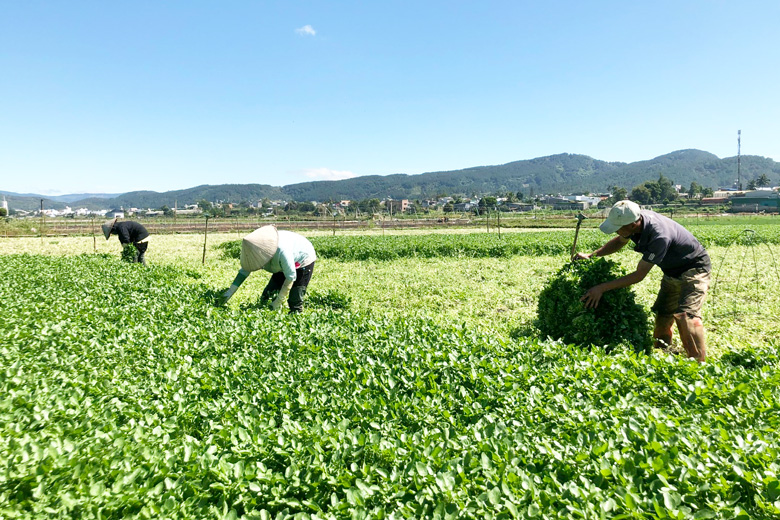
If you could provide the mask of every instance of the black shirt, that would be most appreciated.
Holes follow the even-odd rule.
[[[148,237],[149,233],[144,226],[137,222],[133,221],[124,221],[115,223],[112,229],[112,233],[117,234],[120,242],[122,244],[136,243]]]
[[[649,210],[641,210],[643,222],[641,231],[629,237],[636,244],[634,250],[643,254],[643,260],[659,266],[665,274],[676,278],[686,271],[693,268],[703,268],[710,272],[711,264],[709,256],[704,248],[694,236],[680,224],[666,217]]]

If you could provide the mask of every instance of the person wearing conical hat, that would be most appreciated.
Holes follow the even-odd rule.
[[[105,222],[101,227],[107,241],[113,233],[118,236],[120,243],[124,246],[131,243],[137,251],[134,262],[145,264],[145,253],[148,247],[149,233],[145,227],[139,223],[134,221],[125,221],[119,222],[115,218]]]
[[[278,292],[272,303],[272,309],[279,310],[286,299],[290,313],[300,312],[303,307],[303,300],[312,275],[316,256],[314,248],[310,241],[301,235],[290,231],[278,230],[271,225],[259,228],[243,238],[240,257],[241,267],[234,281],[222,296],[222,303],[226,303],[249,275],[253,272],[261,269],[273,273],[262,294],[261,301],[270,300],[274,292]]]
[[[705,331],[702,321],[701,309],[710,283],[711,261],[707,251],[695,237],[679,223],[652,211],[641,209],[639,205],[629,200],[622,200],[613,205],[606,220],[600,225],[601,232],[618,235],[591,254],[576,253],[574,260],[606,256],[621,250],[630,241],[634,243],[634,250],[643,255],[635,271],[625,276],[592,287],[580,298],[587,308],[596,308],[604,292],[630,286],[643,280],[655,264],[662,270],[663,276],[660,289],[652,310],[656,313],[654,336],[656,348],[666,349],[671,345],[673,332],[675,323],[688,357],[703,363],[706,359]]]

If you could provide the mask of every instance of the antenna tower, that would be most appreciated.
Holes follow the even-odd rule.
[[[737,155],[738,161],[737,160],[738,169],[738,187],[739,191],[742,191],[741,174],[741,130],[738,130],[738,157]]]

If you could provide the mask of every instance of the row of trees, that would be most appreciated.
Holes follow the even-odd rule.
[[[658,180],[654,181],[647,181],[633,188],[630,193],[624,188],[617,186],[611,187],[611,196],[600,204],[601,207],[608,207],[620,200],[629,199],[641,204],[667,204],[673,202],[679,198],[678,194],[671,180],[660,173]],[[712,188],[708,187],[704,187],[693,181],[686,192],[690,200],[705,197],[712,197],[714,193]],[[758,179],[754,181],[758,186],[765,186],[769,184],[769,179],[763,174],[764,179]]]
[[[600,203],[598,207],[609,207],[619,200],[630,199],[642,205],[659,204],[666,204],[676,201],[679,197],[672,180],[660,173],[658,180],[645,182],[629,190],[616,185],[610,188],[611,196]],[[217,206],[204,199],[198,202],[198,206],[206,213],[215,216],[228,216],[266,214],[271,210],[271,201],[267,199],[262,200],[261,207],[253,207],[247,202],[230,205]],[[333,212],[333,200],[317,204],[307,201],[302,202],[290,201],[282,207],[274,207],[273,211],[277,214],[298,215],[331,216]],[[507,190],[481,197],[476,210],[480,215],[488,208],[496,207],[499,197],[509,203],[535,200],[532,189],[528,195],[520,191],[515,192]],[[383,210],[383,203],[378,197],[352,201],[347,213],[370,215]],[[687,190],[689,200],[713,196],[713,188],[705,187],[694,181]],[[475,193],[467,199],[464,195],[452,195],[452,201],[441,207],[445,213],[454,211],[455,205],[477,197]],[[407,213],[426,214],[431,210],[419,200],[410,200]],[[767,186],[771,183],[766,173],[748,182],[748,189]],[[439,193],[433,198],[438,199],[447,197],[447,193]],[[162,207],[166,215],[174,213],[167,207]]]

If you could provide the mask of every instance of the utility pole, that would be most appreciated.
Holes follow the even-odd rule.
[[[738,187],[739,191],[742,191],[741,174],[741,130],[738,130],[738,163],[737,161],[738,169]]]

